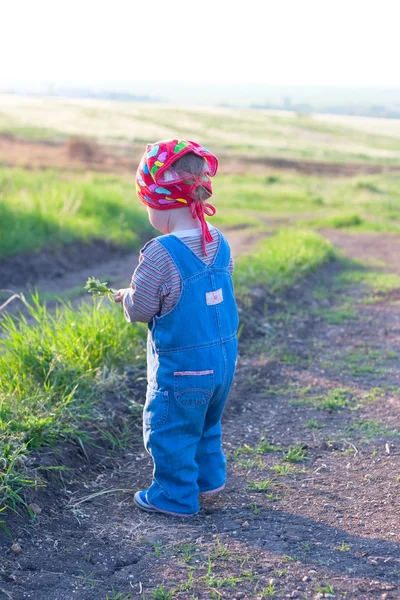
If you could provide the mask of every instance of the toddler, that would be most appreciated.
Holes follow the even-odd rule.
[[[122,302],[126,319],[130,322],[139,321],[149,323],[147,354],[147,373],[148,385],[143,417],[144,446],[152,457],[154,466],[152,483],[147,490],[135,492],[134,503],[147,512],[159,512],[180,516],[194,515],[199,509],[199,494],[212,494],[224,489],[226,478],[226,463],[221,444],[221,417],[234,375],[237,353],[237,338],[238,317],[232,281],[233,264],[228,243],[220,231],[206,223],[204,215],[212,216],[216,209],[206,201],[212,196],[211,177],[217,173],[218,159],[196,142],[173,139],[148,145],[137,171],[136,189],[140,200],[146,204],[151,224],[163,234],[147,243],[140,253],[139,264],[132,277],[131,288],[117,292],[116,302]]]

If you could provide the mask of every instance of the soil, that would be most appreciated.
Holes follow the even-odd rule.
[[[203,499],[200,514],[188,520],[145,513],[132,506],[133,491],[147,487],[151,477],[151,463],[142,446],[140,421],[133,421],[126,404],[130,399],[143,400],[145,382],[142,371],[127,369],[125,388],[107,397],[99,411],[114,422],[114,445],[97,436],[95,445],[67,443],[31,456],[28,467],[37,469],[47,481],[47,488],[29,492],[28,501],[37,503],[43,511],[31,520],[24,515],[7,517],[12,539],[4,534],[1,539],[0,590],[5,598],[45,600],[101,600],[222,598],[230,600],[268,598],[387,600],[400,598],[400,437],[398,432],[400,412],[400,318],[399,289],[366,303],[372,292],[355,283],[344,289],[337,285],[338,277],[346,266],[334,261],[278,298],[261,289],[252,290],[252,307],[242,307],[241,354],[234,386],[224,415],[224,442],[229,464],[229,477],[226,489],[215,497]],[[365,236],[336,232],[325,232],[345,253],[367,261],[382,260],[381,270],[398,271],[399,239],[375,235],[373,244],[367,242]],[[328,324],[320,310],[340,307],[345,302],[350,303],[357,315],[336,324]],[[318,403],[335,393],[347,400],[344,407],[321,408]],[[297,462],[284,461],[288,449],[296,446],[305,456]],[[44,466],[64,464],[74,470],[58,472],[39,470]],[[15,554],[10,549],[13,542],[20,544],[22,550]],[[265,439],[276,447],[267,449]]]
[[[43,280],[57,282],[65,279],[69,274],[78,272],[83,269],[115,259],[120,259],[130,253],[128,249],[104,240],[94,239],[87,243],[78,241],[71,244],[57,245],[38,252],[20,253],[0,260],[0,288],[9,288],[35,286],[42,288],[40,284]],[[48,286],[44,285],[45,291]]]
[[[124,174],[130,174],[135,173],[144,149],[143,144],[123,142],[116,144],[101,145],[82,139],[71,138],[65,142],[32,141],[7,134],[0,134],[0,164],[22,167],[27,169],[56,168],[67,170],[85,170],[113,172]],[[274,171],[278,169],[293,171],[319,176],[342,177],[350,177],[358,175],[371,175],[386,172],[400,172],[400,166],[368,163],[336,163],[332,162],[237,155],[219,152],[219,173],[248,174],[258,173],[265,174],[269,169]]]

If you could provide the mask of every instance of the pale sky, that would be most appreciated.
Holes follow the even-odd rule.
[[[336,85],[400,87],[400,44],[399,40],[400,0],[90,0],[0,0],[0,81],[102,82],[167,81],[240,82],[305,85]]]

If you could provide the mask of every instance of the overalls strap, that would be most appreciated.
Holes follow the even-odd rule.
[[[157,240],[167,251],[179,270],[182,278],[186,279],[210,267],[223,268],[228,268],[230,257],[230,249],[228,243],[223,235],[219,231],[220,244],[216,256],[213,262],[209,266],[205,263],[180,239],[173,235],[160,236]]]
[[[219,248],[212,266],[219,268],[228,268],[230,260],[231,253],[229,245],[225,237],[219,231],[220,241]]]
[[[183,280],[186,279],[200,272],[207,268],[206,264],[198,258],[196,254],[180,239],[171,234],[157,238],[157,240],[167,251],[171,257],[178,269]]]

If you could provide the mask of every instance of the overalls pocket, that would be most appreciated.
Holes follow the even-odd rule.
[[[205,404],[211,399],[214,391],[214,374],[213,370],[208,370],[206,371],[183,371],[174,373],[174,393],[176,401],[180,404],[186,406],[197,406]]]
[[[152,430],[154,430],[165,424],[168,416],[169,404],[169,400],[168,391],[160,391],[150,388],[147,392],[147,396],[143,414],[144,416],[144,424]]]

